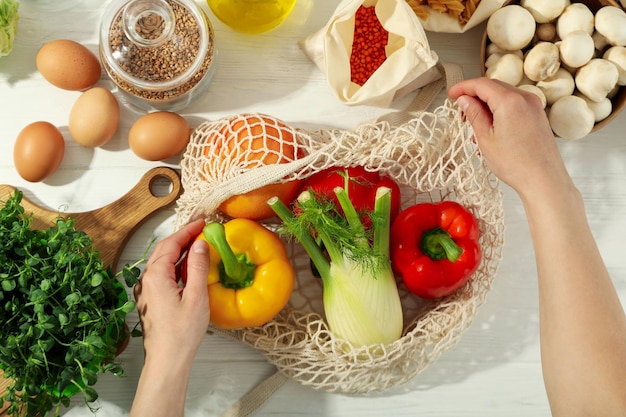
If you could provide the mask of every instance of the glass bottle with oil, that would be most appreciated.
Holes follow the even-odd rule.
[[[291,12],[297,0],[206,0],[209,6],[213,12],[221,21],[235,30],[246,33],[261,33],[273,29],[283,22]]]

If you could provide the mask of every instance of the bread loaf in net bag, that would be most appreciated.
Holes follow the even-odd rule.
[[[423,300],[407,292],[401,282],[398,286],[403,307],[404,327],[402,337],[389,345],[355,347],[331,334],[324,318],[321,281],[311,274],[308,255],[296,241],[285,241],[297,276],[294,291],[287,306],[271,321],[263,326],[229,331],[214,329],[258,350],[283,374],[307,386],[332,392],[359,394],[386,390],[409,381],[456,343],[467,328],[489,292],[502,255],[504,229],[502,199],[499,183],[480,156],[470,127],[452,102],[447,101],[431,112],[418,112],[395,126],[384,120],[368,122],[352,130],[329,129],[309,130],[292,128],[268,115],[245,114],[225,119],[204,123],[195,130],[181,163],[184,191],[177,203],[175,225],[177,229],[196,218],[202,217],[209,221],[227,221],[228,217],[217,210],[220,203],[230,197],[270,183],[303,178],[328,167],[361,165],[391,177],[402,186],[402,207],[421,202],[454,200],[466,206],[478,219],[481,234],[480,243],[483,254],[481,264],[466,285],[450,296],[435,300]],[[271,142],[276,141],[266,153],[271,154],[281,145],[293,147],[290,158],[277,152],[271,164],[261,164],[253,140],[268,140],[257,136],[272,133]],[[218,145],[208,143],[234,125],[247,130],[250,145],[239,145],[237,153],[224,144],[225,137]],[[278,225],[278,219],[263,221],[270,230]],[[252,128],[254,122],[264,125]]]

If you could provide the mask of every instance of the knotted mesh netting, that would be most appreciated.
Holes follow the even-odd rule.
[[[303,178],[331,166],[363,166],[389,176],[401,185],[403,207],[422,202],[454,200],[466,206],[478,219],[481,235],[482,262],[467,284],[450,296],[436,300],[423,300],[411,294],[399,283],[404,319],[403,336],[392,344],[377,346],[351,347],[348,342],[333,335],[324,319],[321,280],[312,276],[308,255],[297,242],[285,241],[298,278],[288,305],[271,321],[263,326],[226,331],[216,329],[260,351],[285,375],[305,385],[333,392],[360,394],[388,389],[409,381],[457,342],[470,323],[489,292],[501,258],[504,232],[502,198],[498,181],[485,164],[473,139],[472,130],[453,103],[448,101],[431,112],[419,112],[397,126],[383,120],[368,122],[352,130],[329,129],[309,130],[293,128],[268,115],[244,114],[204,123],[195,130],[181,162],[184,191],[177,203],[175,229],[200,216],[209,221],[228,221],[227,217],[217,209],[226,198],[275,182]],[[278,220],[263,221],[269,229],[276,228]],[[246,142],[234,145],[233,136]]]

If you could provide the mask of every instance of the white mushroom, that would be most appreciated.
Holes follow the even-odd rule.
[[[601,121],[607,118],[612,112],[613,107],[610,99],[606,98],[600,102],[596,102],[592,101],[585,96],[580,93],[579,91],[574,94],[584,99],[591,110],[594,114],[595,120],[596,123]]]
[[[575,89],[575,84],[574,77],[566,70],[560,67],[554,76],[541,81],[537,82],[536,86],[542,90],[546,98],[547,104],[551,105],[560,98],[565,96],[572,95]]]
[[[521,49],[513,50],[506,50],[493,43],[489,43],[487,46],[486,51],[486,55],[488,56],[494,54],[504,55],[508,53],[512,53],[519,56],[521,58],[523,58],[523,52]]]
[[[537,25],[536,32],[536,36],[538,41],[553,42],[556,37],[556,28],[555,24],[550,22],[551,23],[544,23]]]
[[[557,18],[564,10],[567,4],[567,0],[552,0],[548,1],[544,0],[521,0],[520,5],[530,11],[532,15],[537,23],[547,23]]]
[[[548,117],[550,125],[555,134],[561,138],[573,140],[582,138],[588,135],[592,130],[595,124],[595,117],[593,112],[587,105],[584,99],[573,95],[569,95],[561,98],[553,103],[548,113]]]
[[[540,42],[536,44],[528,51],[524,60],[524,74],[530,79],[534,81],[539,81],[553,76],[560,67],[559,50],[553,43],[547,42]]]
[[[581,67],[590,61],[594,57],[595,51],[595,46],[592,36],[584,31],[579,30],[568,33],[559,44],[560,58],[564,64],[570,67],[575,68]]]
[[[618,70],[618,80],[617,84],[620,86],[626,85],[626,47],[622,46],[613,46],[606,50],[602,58],[607,60],[614,64]]]
[[[595,32],[591,35],[594,41],[594,45],[595,49],[599,51],[603,51],[609,44],[608,40],[601,34],[597,31],[593,31]]]
[[[525,75],[521,78],[523,79],[518,83],[518,87],[525,85],[533,85],[533,87],[536,83],[535,81],[531,80]]]
[[[545,95],[541,89],[535,85],[528,84],[524,84],[524,85],[517,86],[522,90],[529,92],[536,95],[540,100],[542,104],[543,108],[546,108],[547,102]]]
[[[492,79],[496,79],[517,87],[523,77],[523,62],[521,58],[514,54],[505,54],[498,60],[490,65],[486,72],[486,77]]]
[[[616,85],[619,77],[619,73],[615,65],[606,60],[597,58],[591,60],[589,63],[579,69],[575,76],[575,83],[578,90],[588,98],[593,101],[599,102],[603,100]]]
[[[501,59],[502,55],[498,54],[499,53],[495,53],[490,55],[489,55],[485,61],[484,65],[486,69],[487,68],[491,67],[494,64],[500,59]]]
[[[626,12],[619,8],[612,6],[606,6],[597,11],[595,18],[595,27],[596,31],[603,35],[611,45],[620,46],[626,46]]]
[[[594,23],[595,21],[593,12],[583,3],[573,3],[567,6],[557,20],[556,24],[558,37],[562,39],[569,33],[578,30],[582,30],[591,35],[592,35],[595,28]]]
[[[508,50],[524,49],[531,41],[535,34],[536,24],[534,19],[530,12],[524,8],[518,5],[509,5],[496,10],[489,18],[487,24],[487,34],[490,40],[501,48]]]
[[[570,66],[561,61],[561,65],[560,68],[562,68],[568,71],[573,76],[574,76],[578,69]],[[560,43],[557,43],[557,47],[561,48],[560,47]]]

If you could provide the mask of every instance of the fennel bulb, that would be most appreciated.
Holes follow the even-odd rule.
[[[356,347],[391,343],[400,338],[403,330],[402,308],[389,256],[389,242],[391,190],[385,186],[377,189],[374,213],[369,214],[372,220],[372,229],[366,229],[361,222],[361,215],[356,212],[344,188],[339,187],[334,190],[345,214],[341,214],[332,203],[305,190],[298,198],[296,215],[277,198],[270,199],[268,203],[283,221],[286,231],[300,242],[311,258],[323,281],[323,302],[326,317],[330,331],[336,336],[346,340]],[[327,258],[311,233],[315,234],[327,252]]]

